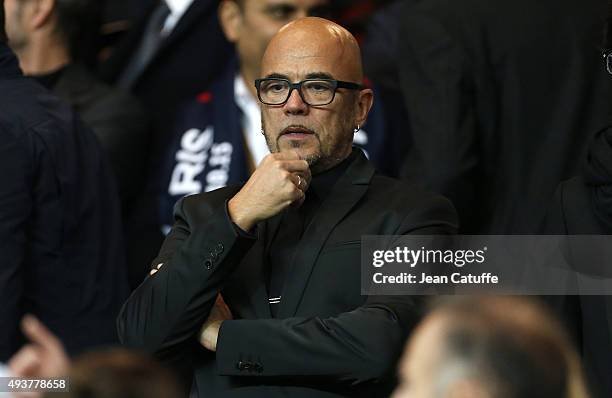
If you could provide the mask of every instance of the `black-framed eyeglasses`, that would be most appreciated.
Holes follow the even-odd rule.
[[[607,72],[611,75],[612,75],[612,49],[608,49],[608,50],[603,51],[602,55],[604,60]]]
[[[350,82],[328,79],[306,79],[297,83],[291,83],[288,79],[280,78],[264,78],[255,80],[255,84],[260,102],[267,105],[283,105],[289,98],[293,90],[297,90],[303,102],[312,106],[321,106],[330,104],[334,100],[336,91],[339,87],[352,90],[362,90],[363,86],[359,84]]]

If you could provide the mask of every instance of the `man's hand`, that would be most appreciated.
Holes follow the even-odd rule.
[[[36,377],[41,378],[48,378],[68,375],[70,362],[59,339],[54,335],[36,318],[30,315],[25,315],[22,321],[22,330],[25,336],[32,342],[19,350],[10,360],[8,364],[11,371],[15,376],[32,378]]]
[[[305,194],[311,180],[311,175],[308,163],[300,158],[296,152],[291,151],[269,154],[264,159],[243,187],[228,203],[228,209],[231,220],[245,231],[251,230],[256,224],[277,214],[292,204],[299,205],[304,202]]]
[[[219,294],[213,307],[206,321],[200,331],[199,340],[202,345],[209,350],[214,352],[216,349],[219,331],[223,321],[233,319],[231,312],[220,294]]]

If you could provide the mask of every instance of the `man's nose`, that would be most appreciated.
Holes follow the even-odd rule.
[[[298,90],[296,89],[291,91],[291,93],[284,107],[285,109],[285,113],[290,114],[304,114],[308,113],[309,106],[303,101]]]

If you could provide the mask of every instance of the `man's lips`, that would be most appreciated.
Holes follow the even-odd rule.
[[[285,136],[286,138],[293,139],[302,139],[314,135],[314,132],[308,129],[300,127],[288,127],[281,132],[281,137]]]

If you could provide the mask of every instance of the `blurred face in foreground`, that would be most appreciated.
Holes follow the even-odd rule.
[[[478,380],[454,372],[450,373],[446,372],[449,358],[446,357],[444,348],[446,336],[450,320],[441,315],[435,315],[426,318],[415,331],[407,346],[399,366],[399,373],[400,383],[391,398],[492,398]]]

